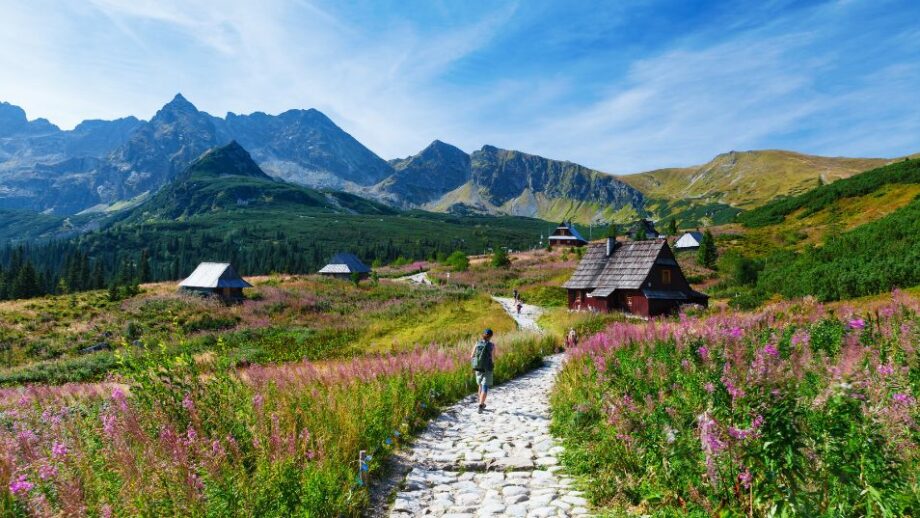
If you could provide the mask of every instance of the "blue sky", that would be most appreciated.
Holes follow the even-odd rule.
[[[615,174],[700,163],[729,150],[777,148],[825,155],[893,157],[920,151],[920,1],[850,0],[827,2],[746,1],[489,2],[403,1],[383,2],[96,0],[84,2],[0,0],[0,99],[25,107],[30,117],[45,117],[67,129],[84,119],[134,115],[147,119],[177,92],[212,114],[284,111],[290,108],[318,108],[385,159],[412,154],[437,138],[471,151],[488,144],[569,160]]]

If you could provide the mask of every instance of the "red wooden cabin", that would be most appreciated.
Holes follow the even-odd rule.
[[[607,312],[617,310],[643,316],[654,316],[672,312],[684,304],[708,305],[708,296],[692,289],[686,279],[670,248],[665,240],[646,240],[621,243],[609,237],[605,243],[594,243],[589,246],[571,278],[563,285],[568,291],[568,304],[570,309],[584,309]]]

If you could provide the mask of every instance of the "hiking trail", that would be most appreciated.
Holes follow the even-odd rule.
[[[545,358],[543,366],[489,391],[487,412],[478,414],[474,396],[466,397],[434,419],[414,443],[405,458],[411,468],[389,511],[389,516],[399,518],[422,516],[453,518],[470,518],[483,516],[538,517],[572,517],[590,516],[587,501],[562,471],[558,458],[563,449],[549,433],[550,414],[548,396],[562,361],[562,353]],[[518,316],[511,299],[494,297],[523,329],[541,331],[536,321],[541,312],[539,307],[526,305]]]

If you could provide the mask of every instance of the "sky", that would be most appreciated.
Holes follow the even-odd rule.
[[[68,130],[84,119],[109,119],[133,115],[147,120],[179,91],[200,109],[215,115],[260,111],[274,114],[293,108],[317,108],[377,154],[387,159],[415,154],[436,138],[470,152],[488,144],[578,163],[607,172],[624,173],[703,163],[729,150],[782,149],[831,156],[894,157],[920,152],[920,7],[918,0],[758,1],[622,0],[614,2],[546,1],[392,1],[89,0],[81,2],[42,0],[0,0],[0,99],[23,107],[30,118],[44,117]]]

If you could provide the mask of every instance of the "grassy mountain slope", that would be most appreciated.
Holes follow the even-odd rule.
[[[640,190],[649,198],[667,200],[694,199],[707,202],[716,202],[742,208],[756,207],[777,197],[799,194],[819,185],[829,183],[889,163],[888,159],[825,157],[815,156],[780,150],[763,150],[759,151],[732,152],[719,155],[711,161],[698,167],[664,169],[619,177],[625,182]]]

